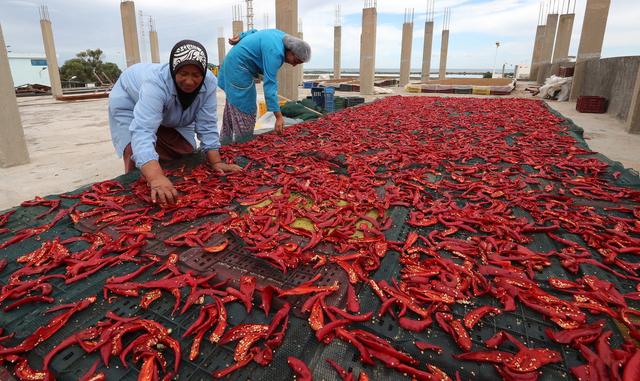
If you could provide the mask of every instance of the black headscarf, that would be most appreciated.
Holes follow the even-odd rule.
[[[197,96],[204,82],[204,77],[206,76],[207,64],[207,54],[205,48],[198,42],[191,40],[182,40],[175,45],[171,51],[169,63],[171,76],[174,82],[177,91],[178,97],[183,109],[187,109],[193,102]],[[181,90],[176,82],[176,73],[183,65],[195,65],[202,71],[203,79],[197,89],[190,93],[186,93]]]

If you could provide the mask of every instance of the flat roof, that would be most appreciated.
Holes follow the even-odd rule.
[[[46,59],[46,54],[44,53],[8,53],[8,58],[10,59],[14,58],[15,59]]]

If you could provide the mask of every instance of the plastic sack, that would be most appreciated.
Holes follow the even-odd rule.
[[[254,134],[260,134],[275,130],[274,129],[275,127],[276,118],[273,112],[267,112],[256,120]],[[284,117],[284,121],[285,127],[303,122],[303,119],[295,119]]]

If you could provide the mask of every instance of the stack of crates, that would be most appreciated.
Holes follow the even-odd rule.
[[[363,104],[365,100],[363,97],[346,97],[345,102],[345,107],[352,107],[361,104]]]
[[[573,77],[574,75],[574,67],[560,67],[558,72],[558,76],[561,77]]]
[[[335,89],[332,87],[326,87],[324,90],[324,109],[328,112],[334,112],[335,109],[334,104],[334,99]]]
[[[578,112],[585,113],[605,113],[607,109],[607,99],[603,97],[597,96],[580,96],[577,100],[576,108]]]
[[[322,87],[312,87],[311,90],[311,94],[313,102],[319,107],[323,108],[324,106],[324,88]]]

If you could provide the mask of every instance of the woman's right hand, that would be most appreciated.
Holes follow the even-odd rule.
[[[236,45],[240,40],[240,36],[238,35],[236,35],[228,39],[229,44],[232,45]]]
[[[166,176],[162,175],[163,176],[158,176],[148,180],[148,184],[151,190],[151,199],[154,204],[159,201],[161,205],[169,204],[170,205],[174,205],[177,200],[178,193],[177,191],[171,182]]]

